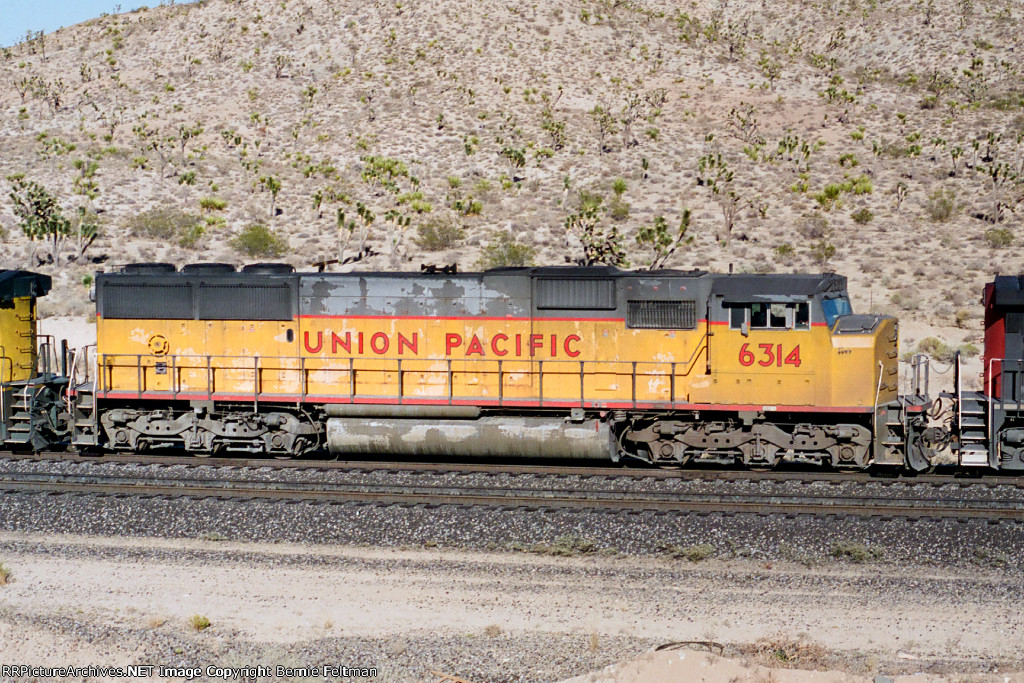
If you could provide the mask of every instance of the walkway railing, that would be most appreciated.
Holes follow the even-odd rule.
[[[700,349],[684,362],[654,362],[574,360],[370,358],[348,358],[175,355],[164,356],[116,354],[98,355],[96,369],[96,393],[99,398],[160,397],[187,400],[251,400],[257,407],[260,401],[323,399],[345,402],[445,403],[452,404],[469,401],[500,405],[519,405],[600,407],[603,403],[656,404],[672,405],[687,402],[690,376]]]

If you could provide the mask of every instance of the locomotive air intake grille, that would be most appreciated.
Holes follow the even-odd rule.
[[[627,326],[631,328],[654,329],[696,329],[696,301],[667,301],[629,300],[627,311]]]

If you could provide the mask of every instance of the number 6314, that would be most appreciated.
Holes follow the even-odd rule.
[[[738,358],[741,365],[747,367],[757,364],[764,367],[791,365],[799,367],[801,363],[799,344],[786,353],[783,344],[777,344],[763,343],[757,344],[757,351],[752,350],[749,343],[745,343],[740,348]]]

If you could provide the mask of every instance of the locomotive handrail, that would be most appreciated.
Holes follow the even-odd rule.
[[[989,366],[987,375],[986,376],[986,394],[990,399],[989,404],[995,399],[993,388],[994,376],[994,363],[1001,363],[1006,359],[998,358],[989,358],[988,361]]]
[[[955,355],[955,368],[954,377],[956,408],[956,434],[963,434],[963,407],[961,364],[961,355],[959,350]]]
[[[1005,390],[1005,383],[1002,375],[1010,374],[1019,375],[1024,374],[1024,369],[1019,367],[1013,368],[1007,368],[1005,363],[1020,363],[1019,359],[995,358],[988,359],[989,366],[986,381],[986,394],[990,398],[989,402],[990,406],[997,400],[1001,403],[1007,403],[1003,397]],[[1021,383],[1019,377],[1013,380],[1013,394],[1019,410],[1021,409]],[[995,396],[995,379],[994,366],[996,362],[1004,366],[999,369],[1000,381],[1000,389],[999,396]]]
[[[696,361],[702,351],[707,352],[709,349],[709,343],[708,343],[710,334],[706,328],[701,338],[698,342],[696,347],[688,360],[685,362],[687,366],[685,375],[689,375],[696,363]]]
[[[46,334],[40,335],[36,334],[37,346],[35,356],[35,362],[36,370],[48,378],[51,374],[50,369],[50,354],[55,353],[54,348],[54,339],[53,335]],[[38,367],[40,358],[43,362],[43,369]]]
[[[877,415],[880,393],[884,371],[884,365],[882,361],[878,361],[879,372],[874,401],[872,415]]]
[[[961,354],[959,350],[955,352],[954,375],[955,395],[959,406],[959,403],[962,399]]]
[[[12,358],[6,356],[6,352],[4,347],[0,345],[0,383],[13,381],[13,370],[14,364]],[[3,380],[3,370],[5,361],[10,367],[8,371],[9,374],[7,380]]]
[[[669,407],[689,400],[688,396],[679,397],[677,376],[687,377],[703,353],[708,352],[707,334],[685,361],[620,361],[585,359],[536,359],[357,357],[339,358],[179,354],[158,357],[144,354],[97,354],[96,394],[107,399],[112,392],[129,392],[140,401],[147,394],[163,394],[179,400],[183,394],[193,399],[214,400],[217,394],[242,397],[248,391],[255,411],[265,396],[293,396],[304,402],[311,394],[311,385],[322,385],[339,398],[354,400],[364,397],[395,399],[400,404],[417,397],[446,400],[448,404],[485,397],[478,393],[455,394],[458,379],[475,372],[477,380],[488,376],[487,386],[496,379],[498,406],[517,405],[526,400],[545,405],[571,403],[601,405],[603,398],[588,397],[587,385],[601,377],[612,386],[629,381],[628,397],[622,396],[633,407],[653,403]],[[442,393],[406,393],[410,372],[444,379]],[[511,375],[523,376],[534,380],[535,393],[507,395],[506,379]],[[362,380],[361,373],[393,373],[397,378],[397,390],[392,379]],[[364,382],[386,388],[383,394],[372,394],[361,386]],[[347,397],[340,382],[328,378],[347,375]],[[573,375],[578,377],[578,389],[571,390]],[[271,379],[266,373],[280,373]],[[228,389],[219,387],[226,380]],[[880,386],[876,392],[876,411]],[[641,379],[647,385],[641,391]],[[559,388],[552,391],[553,381]],[[267,391],[268,380],[273,388]]]
[[[0,346],[0,384],[3,384],[3,369],[5,360],[10,363],[10,374],[8,382],[13,380],[13,360],[3,355],[5,351],[3,346]],[[0,394],[0,425],[5,424],[7,420],[5,402]]]
[[[912,384],[911,389],[915,396],[928,396],[930,375],[930,361],[927,355],[923,354],[915,354],[912,358],[911,366],[912,380]],[[921,391],[922,377],[923,377],[924,392]]]
[[[1004,359],[998,358],[988,358],[989,370],[986,378],[987,386],[987,397],[986,404],[987,420],[986,424],[988,429],[992,428],[994,412],[995,397],[993,391],[993,372],[995,363],[1002,363]],[[989,442],[990,449],[994,447],[993,443]]]
[[[68,385],[70,389],[89,382],[91,377],[96,376],[96,369],[91,367],[92,362],[95,362],[96,358],[95,352],[96,348],[96,344],[89,344],[75,349],[72,359]],[[84,375],[80,377],[79,365],[83,366]]]

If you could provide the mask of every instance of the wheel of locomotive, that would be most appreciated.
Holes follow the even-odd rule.
[[[677,449],[675,457],[676,459],[669,461],[660,460],[655,462],[655,463],[659,468],[669,470],[677,470],[687,465],[692,460],[692,452],[687,449]]]
[[[759,440],[753,440],[739,446],[742,454],[742,463],[752,471],[769,471],[778,466],[782,459],[782,455],[778,446]]]

